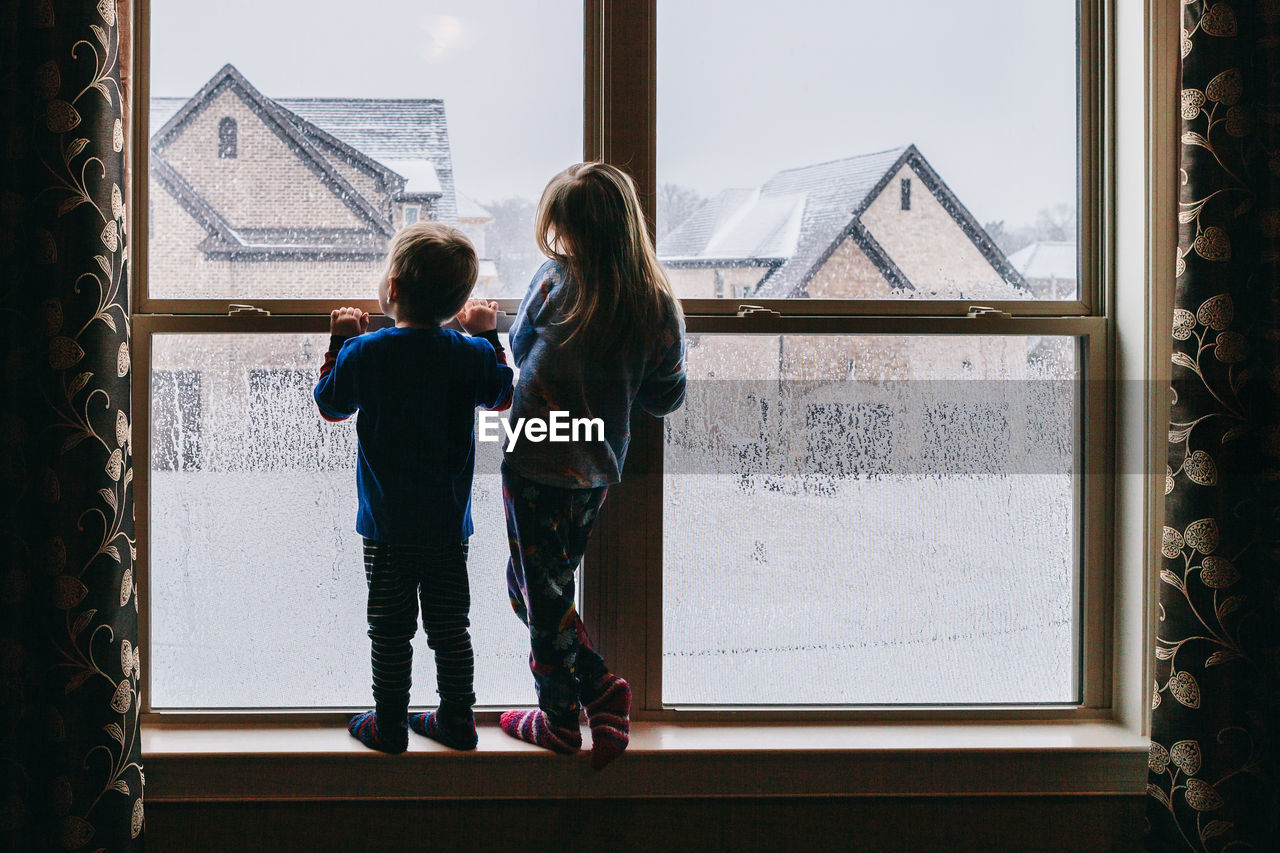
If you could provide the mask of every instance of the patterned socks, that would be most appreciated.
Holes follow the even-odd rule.
[[[589,700],[583,696],[588,721],[592,736],[591,765],[593,769],[600,770],[622,754],[629,744],[629,714],[631,699],[631,691],[628,683],[619,676],[608,674],[587,694],[594,697]]]
[[[407,748],[407,732],[403,723],[395,726],[378,727],[376,711],[371,710],[358,714],[351,719],[348,728],[349,733],[370,748],[393,754],[403,753]]]
[[[469,750],[476,748],[477,738],[474,717],[469,711],[464,715],[437,711],[415,714],[397,725],[384,725],[388,715],[383,715],[384,726],[379,727],[377,711],[366,711],[353,717],[348,727],[349,733],[370,748],[393,754],[403,753],[407,748],[407,728],[454,749]],[[583,691],[583,699],[592,737],[590,766],[595,770],[602,769],[622,754],[629,744],[629,716],[631,693],[628,683],[619,676],[608,674],[594,686]],[[582,748],[582,736],[575,720],[572,726],[553,724],[542,709],[504,712],[500,718],[500,728],[509,736],[561,754],[574,754]]]
[[[500,726],[504,732],[514,738],[563,754],[573,754],[581,748],[582,739],[575,723],[573,728],[552,725],[544,712],[540,709],[519,711],[507,711],[500,716]]]
[[[430,712],[411,715],[409,719],[409,726],[416,733],[437,741],[451,748],[459,750],[471,750],[476,748],[478,742],[474,718],[469,709],[465,717],[447,714],[442,717],[439,709]]]

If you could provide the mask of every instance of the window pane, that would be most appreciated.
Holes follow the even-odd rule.
[[[785,5],[710,0],[658,0],[658,247],[679,295],[689,298],[1070,299],[1077,298],[1077,16],[1075,0],[994,0],[975,8],[945,0],[903,0],[891,3],[833,3],[828,0],[796,0]]]
[[[150,621],[152,660],[151,697],[154,708],[364,707],[371,701],[362,541],[355,529],[355,419],[337,425],[321,421],[311,397],[328,336],[279,334],[267,335],[162,334],[152,337]],[[508,604],[504,575],[507,551],[496,444],[478,443],[473,496],[474,535],[470,541],[471,619],[476,661],[476,691],[480,704],[509,706],[532,701],[527,635]],[[429,707],[436,703],[433,657],[420,630],[414,642],[413,702]]]
[[[784,705],[1064,703],[1076,702],[1077,468],[1080,400],[1078,345],[1071,337],[691,335],[686,362],[691,379],[686,404],[665,422],[663,701],[675,705]]]
[[[231,0],[209,7],[173,0],[151,2],[151,46],[149,292],[157,298],[372,298],[389,235],[418,219],[448,222],[469,233],[482,260],[478,296],[520,298],[542,257],[533,242],[532,209],[548,177],[582,157],[582,0],[433,2],[368,0],[354,16],[348,3],[314,0],[301,15],[295,2]]]

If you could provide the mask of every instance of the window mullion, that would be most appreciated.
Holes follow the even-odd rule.
[[[623,482],[612,487],[584,559],[583,605],[594,640],[611,667],[631,681],[634,698],[633,717],[645,720],[645,711],[660,708],[662,527],[661,508],[662,422],[637,413]],[[618,165],[633,177],[651,227],[654,221],[656,191],[656,0],[586,0],[586,157]]]

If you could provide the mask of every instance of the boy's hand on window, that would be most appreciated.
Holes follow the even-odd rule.
[[[365,333],[369,326],[369,314],[355,307],[344,307],[333,310],[331,314],[330,331],[332,335],[347,337],[354,337]]]
[[[464,306],[457,316],[459,324],[471,335],[476,335],[496,329],[497,302],[477,299],[470,299]]]

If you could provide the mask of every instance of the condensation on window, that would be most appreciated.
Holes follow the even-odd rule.
[[[286,334],[160,334],[153,336],[150,453],[150,632],[152,651],[151,701],[154,708],[362,707],[371,701],[362,541],[356,532],[355,419],[340,423],[322,422],[311,396],[329,336]],[[472,634],[476,653],[476,690],[480,704],[509,705],[532,701],[526,632],[510,609],[503,580],[507,554],[496,444],[479,444],[473,493],[474,535],[470,548]],[[427,707],[436,704],[433,656],[420,632],[415,640],[413,702]]]
[[[685,405],[666,420],[664,462],[663,701],[670,704],[789,705],[1051,703],[1075,701],[1077,484],[1080,390],[1076,339],[1068,337],[691,335],[686,360],[690,381]]]

